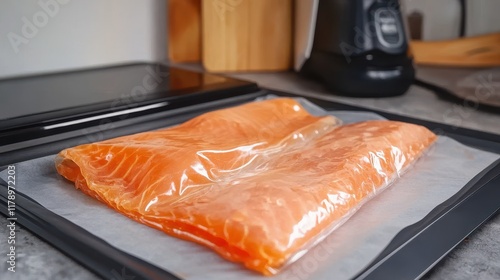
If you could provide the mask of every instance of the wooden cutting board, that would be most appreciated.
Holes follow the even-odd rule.
[[[444,66],[457,67],[487,67],[500,66],[500,33],[491,34],[444,41],[411,41],[411,49],[416,63],[422,65]]]
[[[292,0],[202,0],[202,59],[204,67],[209,71],[219,72],[228,71],[273,71],[290,69],[292,62]]]
[[[168,57],[171,62],[196,62],[201,60],[201,0],[169,0],[168,3]]]

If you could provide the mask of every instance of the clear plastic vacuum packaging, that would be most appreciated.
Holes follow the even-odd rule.
[[[57,172],[74,183],[77,188],[130,218],[179,238],[196,242],[212,249],[224,258],[266,275],[275,274],[298,259],[354,214],[364,203],[387,187],[412,165],[437,139],[436,135],[424,127],[412,124],[385,120],[373,120],[344,124],[332,115],[312,116],[297,100],[286,98],[275,98],[206,113],[177,126],[83,145],[63,150],[56,158]]]

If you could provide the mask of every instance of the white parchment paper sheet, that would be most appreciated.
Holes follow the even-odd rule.
[[[16,164],[17,190],[29,196],[53,212],[71,221],[122,250],[152,263],[186,279],[281,279],[285,280],[320,279],[347,279],[354,276],[377,256],[400,230],[420,220],[435,207],[456,193],[473,177],[497,159],[499,155],[467,147],[447,137],[440,137],[438,141],[423,158],[391,186],[367,203],[349,220],[296,262],[286,268],[278,275],[271,277],[265,277],[223,259],[209,249],[197,244],[178,239],[138,223],[122,215],[75,189],[73,184],[65,180],[56,173],[53,155]],[[340,111],[328,112],[304,100],[300,101],[313,114],[333,114],[347,123],[373,119],[381,119],[380,116],[370,113]],[[0,174],[4,178],[7,174]]]

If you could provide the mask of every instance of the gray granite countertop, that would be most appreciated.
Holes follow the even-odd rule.
[[[464,111],[452,104],[437,98],[434,93],[413,85],[405,95],[397,97],[376,99],[376,98],[361,99],[335,96],[330,94],[320,84],[303,78],[292,72],[268,73],[233,74],[230,76],[257,82],[261,87],[284,91],[356,105],[448,124],[460,127],[464,127],[493,133],[500,134],[500,113],[489,113],[470,108]],[[16,234],[17,262],[16,273],[8,273],[5,258],[7,251],[7,241],[8,231],[6,218],[1,218],[0,223],[0,256],[3,256],[0,265],[0,279],[99,279],[92,273],[32,234],[22,227],[18,227]],[[458,246],[433,269],[425,275],[424,279],[500,279],[500,215],[497,214]],[[428,77],[452,85],[457,75],[448,73],[439,78],[440,71],[424,69],[419,69],[418,77]],[[180,65],[184,68],[199,70],[199,65]]]

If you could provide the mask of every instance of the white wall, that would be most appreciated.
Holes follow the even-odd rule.
[[[460,14],[460,5],[458,0],[402,0],[408,14],[414,11],[422,12],[424,16],[422,35],[424,40],[438,40],[453,39],[459,37],[459,29],[461,17]],[[500,0],[469,0],[466,7],[467,11],[466,36],[471,36],[495,32],[500,32]]]
[[[0,0],[0,78],[39,73],[125,63],[131,61],[158,61],[166,59],[166,0]],[[50,3],[45,9],[41,6]]]
[[[404,0],[405,7],[408,14],[415,11],[423,14],[422,39],[427,40],[438,40],[453,39],[459,37],[460,15],[460,4],[458,0]]]
[[[470,36],[478,35],[493,32],[500,32],[500,0],[467,0],[468,7],[467,7],[469,19],[466,25],[467,35]]]

